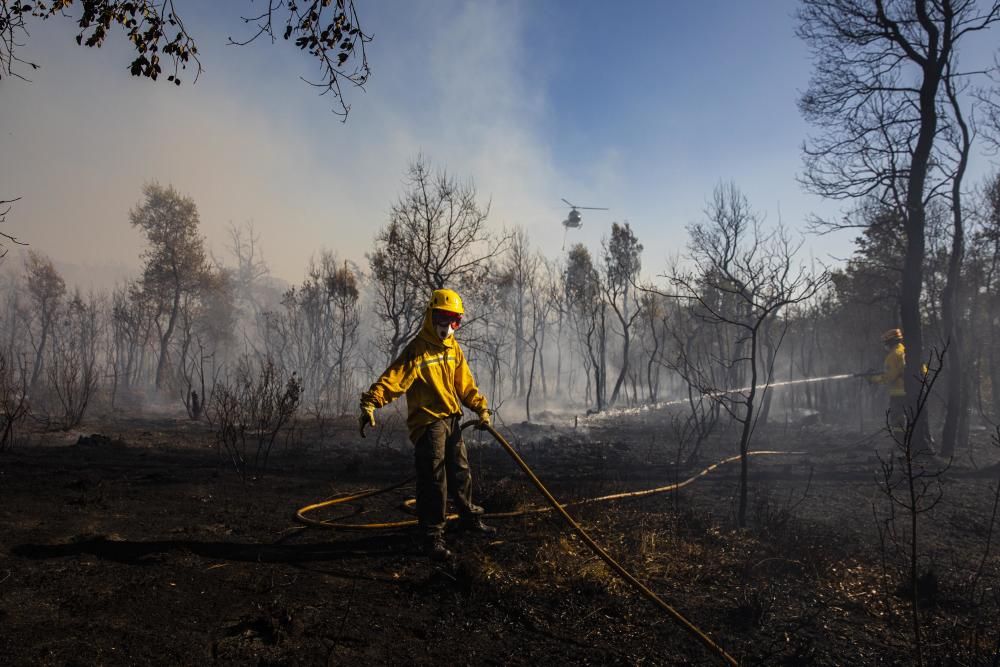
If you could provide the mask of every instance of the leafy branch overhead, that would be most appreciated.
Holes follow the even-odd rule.
[[[21,58],[19,50],[27,44],[30,20],[47,20],[56,16],[74,19],[79,29],[75,42],[90,47],[101,47],[115,25],[124,31],[136,54],[128,67],[132,75],[158,80],[167,68],[167,81],[180,85],[182,71],[193,65],[195,82],[202,71],[198,47],[192,34],[176,11],[173,0],[35,0],[31,2],[0,0],[0,79],[6,76],[25,78],[21,73],[25,68],[38,69],[38,64]],[[298,49],[307,53],[319,66],[319,75],[316,79],[301,78],[309,84],[321,89],[321,94],[332,93],[337,102],[334,112],[345,118],[350,108],[343,99],[340,83],[345,80],[358,87],[365,85],[370,72],[364,47],[372,38],[362,31],[353,0],[268,0],[265,11],[239,19],[254,30],[248,38],[240,40],[229,37],[228,44],[246,45],[266,35],[274,42],[276,24],[283,40],[292,42]]]

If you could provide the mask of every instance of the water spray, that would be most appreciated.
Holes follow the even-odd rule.
[[[840,374],[818,377],[767,383],[733,389],[718,390],[703,392],[699,396],[716,399],[727,395],[745,392],[752,389],[761,390],[766,390],[770,388],[829,381],[834,381],[852,378],[869,377],[878,373],[872,372],[851,374]],[[690,400],[686,398],[659,402],[652,404],[630,408],[620,408],[586,415],[584,419],[592,420],[622,416],[630,416],[658,410],[667,407],[685,404]]]

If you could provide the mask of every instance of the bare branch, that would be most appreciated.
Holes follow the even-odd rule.
[[[21,199],[20,197],[8,200],[0,200],[0,224],[5,223],[7,214],[12,210],[12,205]],[[28,244],[19,240],[13,235],[0,230],[0,238],[16,245],[25,246]],[[0,259],[6,256],[9,248],[0,240]]]

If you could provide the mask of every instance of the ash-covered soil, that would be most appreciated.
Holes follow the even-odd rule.
[[[336,531],[301,527],[291,519],[297,508],[337,494],[389,485],[412,474],[412,453],[403,433],[385,431],[362,442],[348,421],[320,431],[308,424],[273,449],[265,470],[244,480],[216,447],[209,426],[178,419],[97,421],[74,433],[39,433],[0,455],[0,663],[14,665],[175,665],[508,664],[637,665],[718,664],[720,660],[618,579],[552,513],[491,521],[500,531],[493,540],[449,533],[458,560],[450,566],[434,566],[423,557],[412,531]],[[725,465],[678,492],[577,507],[571,513],[632,572],[745,665],[895,665],[917,661],[905,556],[910,523],[903,506],[887,524],[890,502],[880,490],[878,449],[888,450],[887,436],[814,425],[761,430],[753,447],[806,453],[751,458],[748,527],[735,529],[738,463]],[[943,498],[918,519],[920,643],[927,664],[985,665],[998,663],[1000,568],[993,512],[1000,456],[985,432],[975,433],[972,450],[961,452],[941,478]],[[737,433],[719,434],[690,458],[690,448],[679,455],[666,420],[650,415],[588,422],[579,427],[500,426],[558,498],[567,500],[653,487],[685,479],[716,460],[736,453]],[[513,463],[487,435],[467,433],[478,500],[490,511],[504,511],[543,503]],[[398,507],[413,491],[406,488],[316,516],[363,522],[404,518]]]

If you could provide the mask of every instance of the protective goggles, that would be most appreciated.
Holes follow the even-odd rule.
[[[432,321],[435,326],[442,326],[449,325],[454,329],[458,329],[461,324],[462,316],[456,313],[434,309],[432,312]]]

